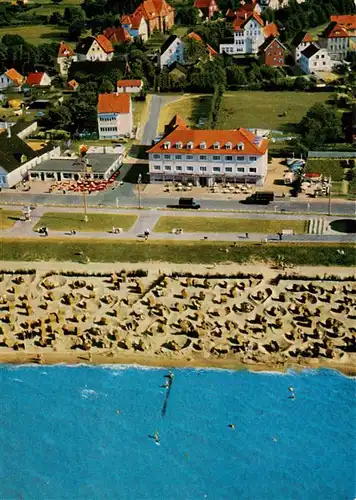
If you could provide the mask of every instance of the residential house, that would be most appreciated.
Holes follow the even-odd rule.
[[[79,83],[75,80],[73,79],[68,82],[67,83],[68,90],[69,89],[73,91],[77,91],[79,87]]]
[[[175,9],[165,0],[144,0],[136,9],[133,14],[124,14],[121,19],[121,24],[129,33],[132,37],[140,37],[144,40],[153,33],[154,29],[162,32],[166,32],[174,26],[174,21]],[[147,24],[147,34],[143,32],[145,31],[142,23],[142,20]]]
[[[237,19],[246,20],[251,14],[255,13],[260,16],[261,12],[261,8],[257,0],[252,0],[244,1],[242,0],[238,9],[233,9],[229,8],[225,14],[226,19],[232,22]]]
[[[59,72],[62,76],[66,76],[72,63],[76,60],[76,55],[72,48],[68,44],[61,40],[59,47],[57,58],[57,64]]]
[[[305,48],[307,48],[312,42],[313,44],[313,39],[311,35],[305,31],[302,31],[297,34],[293,40],[291,45],[292,45],[293,56],[296,63],[299,64],[301,58],[301,54]]]
[[[287,51],[286,47],[276,38],[273,36],[271,36],[261,45],[259,50],[260,58],[261,62],[266,65],[276,67],[283,66],[285,62],[285,58]]]
[[[268,140],[258,136],[245,129],[241,128],[234,130],[193,130],[187,127],[180,117],[175,122],[168,133],[157,143],[148,150],[150,179],[151,183],[171,181],[191,182],[195,185],[211,186],[216,182],[249,183],[263,186],[267,172]]]
[[[109,146],[95,147],[90,148],[84,157],[79,158],[78,156],[72,157],[58,155],[39,164],[33,167],[29,173],[30,179],[34,181],[59,181],[72,180],[77,181],[81,179],[108,180],[118,169],[122,165],[124,157],[124,148],[120,145],[113,147]]]
[[[127,43],[132,42],[133,38],[129,33],[124,27],[110,27],[104,30],[104,35],[112,44],[117,43]]]
[[[143,86],[143,81],[138,79],[134,80],[124,79],[117,81],[117,92],[120,93],[138,93],[142,90]]]
[[[158,64],[159,68],[163,68],[165,66],[169,66],[175,62],[178,62],[184,64],[184,43],[182,39],[175,35],[170,35],[165,42],[164,42],[158,55]]]
[[[24,87],[47,87],[51,85],[51,77],[45,72],[31,72],[27,77],[24,84]]]
[[[215,0],[195,0],[194,3],[194,7],[198,9],[200,14],[200,17],[206,20],[210,20],[213,16],[215,13],[219,13],[220,11],[218,6]]]
[[[7,90],[7,89],[18,92],[21,90],[21,86],[24,80],[24,77],[18,72],[13,68],[12,68],[3,73],[0,77],[0,90]]]
[[[317,44],[312,43],[302,52],[300,62],[300,66],[303,71],[308,74],[312,74],[316,72],[324,71],[328,72],[332,71],[336,61],[333,61],[325,48],[320,48]]]
[[[134,15],[123,15],[121,19],[122,26],[129,34],[131,38],[138,38],[145,42],[148,40],[149,34],[149,30],[148,23],[144,17],[142,13],[138,13]]]
[[[133,124],[132,104],[130,93],[112,93],[110,94],[99,94],[98,101],[98,106],[97,110],[98,114],[98,121],[99,139],[108,139],[117,138],[121,136],[132,136]]]
[[[196,33],[194,32],[190,32],[186,37],[186,38],[193,39],[198,42],[204,45],[209,56],[209,58],[212,58],[216,56],[217,54],[217,52],[208,44]]]
[[[261,17],[255,12],[243,19],[241,17],[237,17],[233,23],[234,36],[233,43],[220,44],[219,49],[221,53],[225,52],[229,54],[257,54],[260,46],[264,43],[265,40],[271,36],[278,36],[278,29],[275,23],[265,24]]]
[[[290,1],[291,0],[259,0],[259,3],[263,11],[268,8],[272,10],[277,10],[288,6]],[[300,4],[305,2],[305,0],[296,0],[297,3]]]
[[[96,36],[89,36],[79,42],[76,49],[77,57],[78,61],[105,62],[113,60],[114,50],[112,43],[103,35],[98,35]]]
[[[325,29],[318,39],[319,45],[327,50],[331,58],[339,61],[345,59],[349,50],[349,38],[350,36],[347,30],[336,22],[332,21]]]
[[[351,15],[334,15],[330,16],[330,21],[335,22],[340,26],[347,30],[349,34],[349,51],[351,52],[356,51],[356,13]]]
[[[37,122],[30,123],[22,121],[19,121],[13,125],[7,124],[5,130],[0,131],[0,188],[11,188],[28,178],[29,172],[34,166],[52,157],[58,155],[60,147],[49,143],[45,144],[41,149],[34,150],[26,141],[26,138],[37,129]]]

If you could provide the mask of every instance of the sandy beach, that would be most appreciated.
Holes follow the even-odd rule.
[[[127,264],[27,263],[1,262],[0,267],[0,363],[44,363],[136,364],[149,366],[204,367],[283,371],[291,367],[331,367],[352,375],[356,374],[355,351],[356,317],[356,283],[351,268],[313,268],[273,269],[261,264],[241,266],[231,264],[212,266],[174,265],[161,263]]]

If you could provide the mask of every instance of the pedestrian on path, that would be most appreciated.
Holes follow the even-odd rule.
[[[246,239],[249,239],[249,234],[247,231],[245,234]]]
[[[150,234],[150,230],[148,229],[147,228],[144,232],[145,240],[147,241]]]
[[[283,234],[284,233],[281,232],[277,233],[277,234],[279,238],[279,241],[282,241],[283,235]]]

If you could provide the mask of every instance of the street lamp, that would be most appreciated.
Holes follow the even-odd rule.
[[[141,191],[140,187],[142,182],[142,174],[140,173],[138,174],[137,185],[138,196],[139,204],[139,209],[141,209]]]

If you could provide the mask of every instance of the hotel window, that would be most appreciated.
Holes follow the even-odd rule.
[[[213,167],[213,172],[220,172],[221,170],[221,168],[219,167]]]
[[[200,169],[201,172],[206,172],[207,171],[207,167],[205,166],[201,166]]]
[[[225,161],[233,161],[233,157],[231,156],[225,156]]]
[[[182,159],[182,155],[175,155],[175,159],[180,160]]]
[[[161,167],[158,165],[154,165],[153,168],[155,170],[161,170]]]
[[[165,165],[164,168],[164,170],[169,171],[173,170],[172,169],[172,167],[168,165]]]
[[[201,160],[206,160],[207,159],[206,155],[202,155],[198,158]]]
[[[176,166],[175,169],[176,167],[176,171],[182,171],[182,166]]]
[[[194,167],[192,166],[188,166],[187,165],[186,170],[190,172],[194,171]]]
[[[237,162],[243,162],[245,161],[245,157],[243,156],[237,156],[236,159]]]
[[[244,173],[245,169],[240,167],[238,167],[237,170],[237,172]]]
[[[226,167],[225,170],[225,172],[232,172],[232,167]]]
[[[257,171],[257,169],[255,168],[249,168],[249,172],[252,173],[256,173]]]
[[[250,156],[249,158],[249,162],[250,160],[252,162],[257,160],[257,157],[253,156]]]
[[[189,160],[193,160],[194,156],[193,158],[193,155],[186,155],[186,159]]]
[[[220,160],[221,156],[220,158],[220,155],[213,155],[213,161],[216,161]]]
[[[171,155],[167,154],[165,154],[164,157],[164,159],[171,159]]]
[[[161,157],[161,155],[159,154],[153,154],[153,159],[160,159]]]

